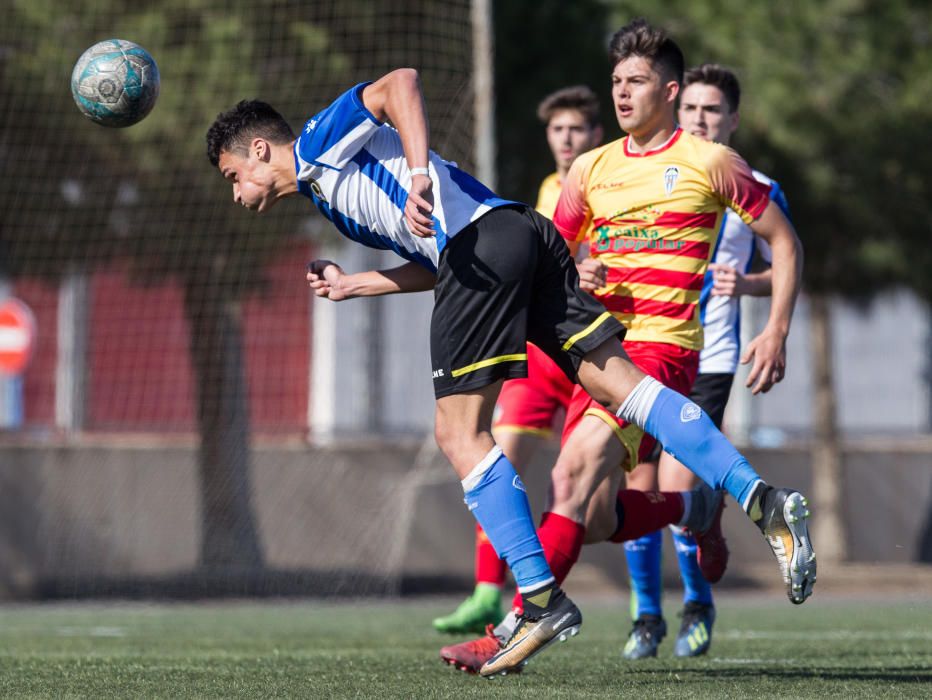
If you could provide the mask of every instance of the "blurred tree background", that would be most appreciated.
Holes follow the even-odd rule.
[[[262,554],[249,499],[250,432],[242,358],[241,302],[264,286],[263,267],[289,240],[308,237],[307,203],[283,207],[257,222],[229,204],[229,187],[210,169],[204,156],[204,132],[218,111],[247,96],[270,100],[296,126],[348,86],[405,63],[421,68],[431,114],[433,147],[470,168],[472,130],[468,6],[439,0],[344,0],[338,3],[159,0],[132,7],[109,0],[8,0],[0,36],[0,266],[7,277],[37,276],[52,282],[120,259],[140,285],[174,279],[183,290],[197,390],[203,520],[202,564],[212,568],[261,566]],[[812,360],[819,386],[815,459],[823,508],[838,511],[839,450],[833,403],[828,298],[836,294],[863,304],[883,289],[905,286],[932,302],[932,131],[932,10],[926,0],[828,0],[824,3],[662,0],[498,0],[494,8],[498,188],[503,195],[533,202],[539,182],[554,167],[535,110],[543,95],[569,84],[588,83],[600,96],[607,141],[620,136],[610,103],[607,43],[614,30],[639,15],[666,28],[685,50],[688,65],[714,60],[737,70],[745,93],[735,146],[751,164],[782,182],[806,251],[805,281],[819,344]],[[157,57],[163,89],[152,116],[130,130],[104,130],[79,117],[66,87],[71,66],[89,43],[113,35],[138,40]],[[932,519],[924,557],[932,561]],[[414,25],[418,38],[401,40]]]
[[[7,278],[36,277],[54,285],[67,275],[86,275],[117,261],[136,285],[175,283],[182,289],[194,376],[197,427],[200,437],[201,563],[207,570],[236,572],[263,566],[263,556],[251,501],[249,395],[244,372],[242,302],[265,287],[266,265],[290,242],[307,241],[317,225],[308,202],[291,202],[258,219],[231,205],[231,188],[207,162],[205,132],[217,114],[244,98],[259,98],[274,104],[296,128],[355,82],[374,78],[400,64],[421,65],[437,146],[471,168],[469,3],[343,0],[339,3],[249,2],[242,0],[156,0],[133,7],[113,0],[10,0],[0,27],[0,102],[8,106],[0,115],[0,269]],[[161,71],[161,93],[152,115],[129,129],[104,129],[79,116],[67,85],[75,61],[91,43],[111,37],[134,39],[154,55]],[[373,38],[411,36],[413,27],[424,35],[402,45]],[[303,289],[303,260],[296,260],[295,290]]]

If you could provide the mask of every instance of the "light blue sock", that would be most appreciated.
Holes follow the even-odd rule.
[[[636,609],[632,611],[636,616],[647,615],[661,615],[662,580],[661,575],[662,543],[662,531],[658,530],[631,541],[625,541],[624,546],[632,589],[636,603]]]
[[[685,465],[711,487],[717,489],[724,488],[742,506],[761,478],[746,460],[723,435],[704,411],[680,394],[664,386],[650,377],[645,377],[635,388],[619,409],[618,415],[631,422],[637,424],[663,444],[664,449]]]
[[[519,590],[523,592],[534,589],[554,580],[545,558],[542,546],[537,535],[524,485],[511,464],[499,448],[495,447],[462,481],[467,506],[484,530],[496,552],[509,566]]]
[[[680,528],[671,527],[684,589],[684,603],[694,602],[706,605],[711,605],[713,601],[711,587],[703,576],[699,567],[697,557],[697,546],[693,536],[685,532]]]

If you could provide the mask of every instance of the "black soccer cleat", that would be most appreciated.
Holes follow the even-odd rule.
[[[582,623],[582,616],[580,610],[558,587],[551,602],[539,616],[532,618],[527,615],[527,611],[520,617],[515,630],[499,651],[483,665],[479,672],[481,676],[489,678],[519,671],[534,656],[556,641],[565,641],[578,634]]]
[[[637,660],[657,656],[657,651],[660,643],[667,634],[667,625],[662,617],[655,615],[641,615],[634,622],[633,627],[623,650],[623,658],[630,660]]]
[[[807,499],[798,492],[788,489],[767,488],[759,498],[761,516],[757,523],[777,559],[790,601],[795,604],[802,604],[812,593],[816,578],[816,558],[808,533],[808,520],[810,516]]]

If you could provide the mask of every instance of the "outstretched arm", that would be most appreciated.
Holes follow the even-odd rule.
[[[364,88],[362,95],[363,104],[380,121],[389,120],[398,131],[409,169],[426,169],[429,165],[429,123],[417,71],[409,68],[402,68],[391,72]],[[412,233],[421,237],[434,236],[432,217],[433,204],[432,181],[427,174],[414,174],[405,209],[405,218]]]
[[[333,301],[340,301],[351,298],[424,291],[434,288],[436,277],[433,273],[417,263],[409,262],[395,268],[347,274],[335,263],[329,260],[321,259],[308,263],[306,278],[316,296],[328,298]]]

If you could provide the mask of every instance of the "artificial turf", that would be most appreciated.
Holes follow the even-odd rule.
[[[626,600],[581,600],[585,620],[581,635],[536,657],[522,674],[487,681],[443,666],[436,652],[449,640],[430,628],[431,617],[449,610],[455,601],[434,598],[336,603],[306,602],[211,602],[200,604],[60,604],[0,606],[0,697],[245,697],[477,698],[482,697],[566,698],[631,696],[640,698],[777,697],[932,697],[932,596],[897,601],[864,599],[812,600],[800,608],[776,598],[721,597],[710,655],[693,660],[672,657],[672,641],[678,627],[675,616],[658,658],[634,663],[621,661],[620,650],[629,627]]]

